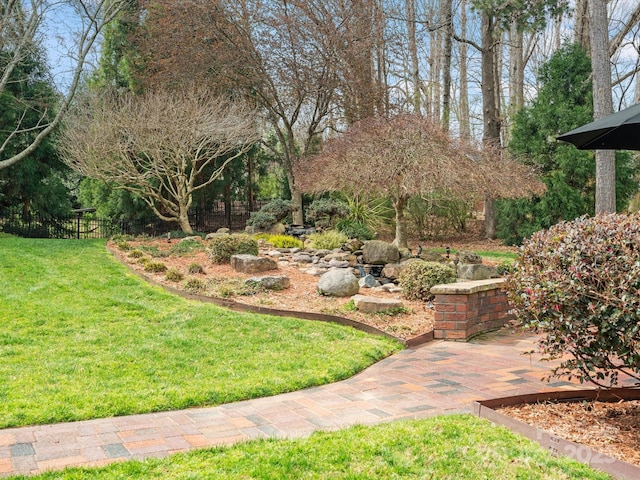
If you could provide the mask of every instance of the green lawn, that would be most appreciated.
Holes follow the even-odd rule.
[[[346,378],[401,348],[397,342],[338,325],[294,319],[231,312],[212,305],[189,301],[147,284],[124,268],[106,251],[104,241],[80,240],[39,240],[2,237],[0,241],[0,428],[85,419],[217,404],[285,392]]]
[[[567,458],[556,458],[540,446],[501,427],[495,426],[487,421],[466,415],[456,415],[409,422],[396,422],[370,427],[357,427],[330,433],[321,432],[304,439],[256,441],[233,446],[202,450],[176,455],[160,460],[154,459],[113,464],[99,469],[73,469],[31,477],[19,477],[24,479],[45,480],[62,479],[66,480],[191,479],[231,480],[236,479],[386,479],[488,480],[579,479],[584,480],[607,479],[611,478]]]

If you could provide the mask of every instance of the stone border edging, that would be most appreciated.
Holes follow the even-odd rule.
[[[282,310],[245,304],[234,300],[211,297],[189,293],[163,284],[134,269],[128,264],[122,261],[116,252],[107,244],[106,249],[123,265],[135,275],[153,285],[160,287],[166,291],[186,299],[210,303],[235,311],[296,318],[308,320],[335,323],[357,329],[367,333],[391,338],[403,344],[405,348],[412,348],[434,340],[433,331],[405,340],[392,335],[369,325],[339,316],[310,312]]]
[[[538,443],[543,447],[551,451],[553,455],[563,455],[574,459],[595,469],[602,471],[622,480],[636,480],[640,478],[640,467],[607,455],[598,452],[585,445],[572,442],[503,414],[494,409],[498,407],[557,400],[568,402],[575,402],[593,400],[612,402],[623,400],[640,400],[640,388],[618,388],[609,390],[588,390],[556,391],[506,397],[473,402],[472,409],[474,415],[505,427]]]

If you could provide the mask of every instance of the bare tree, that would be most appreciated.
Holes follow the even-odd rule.
[[[193,233],[188,216],[194,192],[210,184],[222,174],[227,164],[244,153],[260,138],[254,120],[255,114],[237,104],[228,103],[203,91],[184,91],[168,92],[158,91],[141,96],[121,95],[93,96],[67,117],[60,141],[64,161],[81,174],[108,182],[118,188],[132,192],[145,201],[161,220],[176,222],[184,232]]]
[[[516,161],[501,159],[487,148],[481,152],[471,145],[453,141],[440,125],[432,120],[414,115],[403,115],[388,119],[380,117],[363,120],[355,124],[343,135],[330,140],[324,151],[311,162],[297,164],[298,176],[302,179],[301,188],[310,193],[335,190],[357,195],[367,194],[382,195],[390,199],[394,207],[396,219],[395,244],[400,247],[407,247],[407,233],[404,209],[411,196],[436,192],[445,192],[478,198],[488,195],[495,197],[516,197],[541,192],[545,187],[528,168]]]
[[[32,0],[28,1],[9,0],[2,2],[0,9],[0,50],[6,57],[0,67],[0,96],[4,93],[10,81],[16,81],[12,77],[23,61],[27,60],[33,47],[45,32],[44,25],[47,15],[57,8],[66,7],[76,15],[80,30],[75,32],[75,51],[73,55],[73,71],[69,85],[52,117],[45,107],[40,113],[40,122],[27,130],[18,120],[0,146],[0,169],[6,168],[20,161],[33,153],[45,138],[59,125],[69,109],[78,86],[85,66],[85,62],[101,32],[108,23],[114,19],[118,12],[133,0],[76,0],[62,1]],[[20,150],[4,158],[8,146],[19,137],[28,139]]]

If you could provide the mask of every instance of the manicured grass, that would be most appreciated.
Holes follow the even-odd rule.
[[[473,251],[477,254],[484,259],[486,259],[500,262],[503,261],[514,261],[517,257],[517,253],[512,252],[498,251]],[[434,248],[433,251],[440,253],[444,253],[447,251],[443,248]],[[458,251],[454,249],[451,249],[450,253],[453,258]]]
[[[332,433],[316,433],[305,439],[256,441],[235,446],[201,450],[173,456],[160,460],[154,459],[113,464],[99,469],[73,469],[31,477],[19,477],[38,480],[123,479],[226,479],[391,479],[395,478],[475,480],[552,479],[606,479],[610,477],[566,458],[556,458],[540,446],[501,427],[495,426],[487,421],[466,415],[456,415],[416,421],[397,422],[371,427],[356,427]]]
[[[121,265],[106,251],[104,241],[80,240],[38,240],[7,237],[0,239],[0,427],[48,423],[217,404],[285,392],[346,378],[401,348],[397,342],[338,325],[294,319],[231,312],[211,305],[183,299],[148,285]]]

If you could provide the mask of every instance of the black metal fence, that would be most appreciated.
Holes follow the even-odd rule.
[[[93,212],[79,211],[68,217],[54,217],[15,211],[0,211],[0,231],[23,237],[34,238],[86,239],[91,238],[107,238],[116,234],[162,236],[172,231],[181,230],[177,222],[165,222],[156,217],[133,220],[115,220],[97,217]],[[190,224],[194,231],[208,233],[224,227],[234,230],[243,230],[251,212],[260,209],[266,202],[254,202],[252,209],[248,202],[237,202],[226,203],[218,202],[210,208],[204,209],[194,209],[189,215]]]

